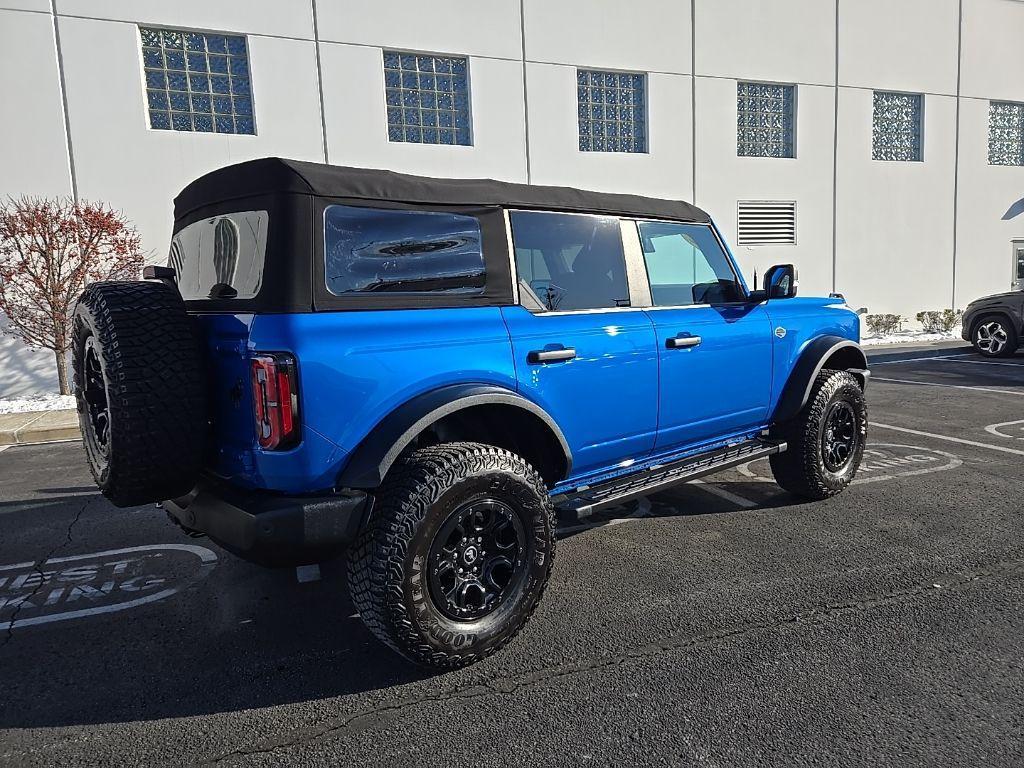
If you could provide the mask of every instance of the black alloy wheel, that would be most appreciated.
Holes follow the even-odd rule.
[[[86,439],[96,453],[105,458],[109,457],[110,426],[110,412],[101,360],[95,341],[95,336],[91,335],[85,339],[83,353],[84,368],[83,372],[82,395],[86,412]]]
[[[840,472],[856,451],[858,437],[857,422],[853,408],[849,402],[841,400],[832,403],[826,415],[822,435],[822,457],[826,468],[831,472]]]
[[[521,521],[508,504],[496,499],[486,498],[468,503],[456,509],[442,525],[433,541],[428,558],[431,597],[440,611],[450,618],[462,621],[478,619],[494,611],[510,592],[514,591],[524,576],[525,533]]]

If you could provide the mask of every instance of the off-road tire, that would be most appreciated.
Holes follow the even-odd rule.
[[[971,342],[977,352],[984,357],[996,358],[1013,356],[1017,350],[1019,342],[1017,333],[1012,323],[1004,314],[991,314],[983,317],[976,321],[971,330]],[[1006,340],[1003,346],[996,352],[989,351],[982,347],[979,338],[979,330],[993,323],[998,323],[1005,334]]]
[[[349,551],[348,578],[350,595],[365,625],[379,640],[415,663],[441,669],[457,668],[485,658],[507,644],[530,619],[547,583],[555,551],[555,518],[549,496],[541,477],[525,460],[505,450],[482,444],[458,442],[417,449],[399,460],[387,474],[369,523]],[[432,541],[450,515],[475,498],[496,498],[508,504],[522,521],[527,546],[520,587],[507,595],[494,611],[474,621],[456,621],[443,614],[430,593],[428,566]]]
[[[79,299],[73,318],[72,363],[79,420],[89,467],[100,490],[115,506],[126,507],[183,496],[193,488],[201,470],[207,431],[205,381],[195,330],[178,292],[160,282],[100,282],[89,285]],[[93,349],[101,369],[108,413],[105,442],[96,440],[84,391],[87,345]]]
[[[821,500],[838,494],[852,482],[861,461],[866,441],[868,416],[865,398],[858,380],[850,372],[826,369],[817,374],[808,402],[795,418],[773,431],[775,436],[786,441],[789,447],[785,452],[773,455],[769,459],[772,472],[776,481],[782,488],[799,497],[814,500]],[[857,440],[848,460],[838,471],[832,471],[826,466],[823,445],[826,417],[834,403],[845,401],[852,408],[855,419]]]

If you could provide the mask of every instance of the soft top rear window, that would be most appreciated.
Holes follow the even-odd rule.
[[[324,212],[324,275],[327,289],[336,296],[370,293],[452,295],[469,296],[482,295],[486,277],[480,221],[474,216],[442,212],[369,208],[341,205],[329,205]]]
[[[179,231],[171,243],[168,265],[176,270],[178,288],[185,300],[219,299],[250,299],[256,297],[262,285],[267,243],[269,215],[266,210],[227,213],[196,221]]]

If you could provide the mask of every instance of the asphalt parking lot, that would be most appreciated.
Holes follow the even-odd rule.
[[[188,539],[156,507],[116,510],[95,493],[77,443],[15,447],[0,454],[0,763],[53,765],[209,763],[363,765],[1016,765],[1024,764],[1024,356],[996,363],[953,348],[934,359],[872,360],[869,448],[857,482],[830,502],[800,505],[772,484],[763,461],[633,503],[590,525],[563,529],[550,588],[536,615],[512,647],[469,669],[435,676],[416,669],[377,644],[362,627],[346,595],[341,562],[323,563],[319,580],[299,581],[294,570],[268,571],[233,558],[206,539]]]

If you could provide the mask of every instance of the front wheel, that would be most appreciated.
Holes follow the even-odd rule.
[[[794,420],[777,429],[777,434],[788,442],[788,451],[770,456],[770,465],[776,481],[781,487],[799,497],[818,500],[837,495],[851,483],[861,462],[867,434],[867,407],[863,392],[856,378],[847,371],[823,370],[817,376],[808,402]]]
[[[1013,327],[1002,315],[991,315],[982,318],[975,324],[972,334],[973,345],[980,354],[987,357],[1003,357],[1011,355],[1016,351],[1018,343],[1016,331]]]
[[[388,474],[371,521],[350,551],[348,567],[349,591],[364,623],[378,639],[414,662],[440,668],[456,668],[484,658],[508,643],[531,617],[547,583],[554,552],[554,515],[549,496],[540,476],[521,458],[500,448],[472,443],[452,443],[418,449],[398,461]]]

